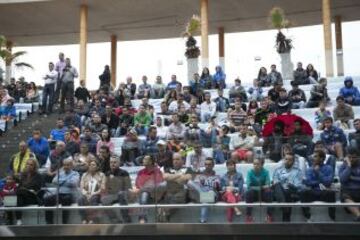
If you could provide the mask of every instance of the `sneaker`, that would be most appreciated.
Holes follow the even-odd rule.
[[[273,217],[269,215],[267,215],[265,220],[267,224],[268,223],[272,223],[273,221]]]
[[[314,220],[310,217],[311,218],[306,219],[307,224],[308,223],[312,223],[313,221]]]
[[[253,217],[251,216],[246,216],[245,222],[248,223],[253,223]]]
[[[241,216],[242,214],[241,210],[236,207],[234,207],[235,215],[237,216]]]
[[[207,221],[206,219],[205,219],[200,219],[199,222],[203,224],[208,222]]]
[[[20,226],[21,224],[22,226],[22,219],[21,221],[20,219],[16,221],[16,225]]]

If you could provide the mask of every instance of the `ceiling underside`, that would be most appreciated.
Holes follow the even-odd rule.
[[[50,45],[79,43],[80,4],[84,2],[88,5],[88,43],[110,41],[110,35],[114,34],[118,36],[119,41],[152,39],[180,37],[185,28],[186,21],[194,14],[200,14],[200,0],[73,0],[54,0],[46,1],[7,3],[0,4],[0,33],[6,36],[19,46]],[[226,33],[265,30],[271,28],[267,18],[270,9],[274,6],[279,6],[283,8],[295,27],[322,24],[322,0],[209,0],[209,34],[217,33],[219,27],[224,27]],[[331,11],[332,16],[341,15],[344,21],[354,21],[360,19],[360,0],[332,0]]]

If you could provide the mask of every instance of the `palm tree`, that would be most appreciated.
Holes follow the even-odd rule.
[[[274,7],[270,12],[269,16],[269,20],[271,24],[274,28],[278,30],[277,36],[276,39],[276,47],[277,51],[279,54],[286,53],[290,53],[291,49],[293,48],[292,44],[292,40],[288,38],[282,33],[282,29],[290,27],[291,23],[287,18],[286,20],[285,14],[283,9],[279,7]]]
[[[19,61],[19,58],[27,53],[26,51],[22,51],[14,52],[11,51],[11,43],[4,36],[0,35],[0,57],[3,61],[5,63],[6,69],[6,75],[5,80],[7,84],[8,82],[9,84],[12,73],[12,65],[13,65],[17,68],[21,68],[25,67],[28,68],[33,69],[33,66],[28,63]]]

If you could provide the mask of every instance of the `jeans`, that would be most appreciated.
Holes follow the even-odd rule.
[[[121,205],[128,205],[128,192],[126,191],[119,191],[118,194],[107,194],[101,197],[101,203],[104,205],[110,205],[115,203],[119,203]],[[124,222],[129,223],[131,222],[131,218],[129,215],[129,210],[127,209],[121,209],[120,211],[122,218]],[[116,219],[116,214],[112,208],[109,212],[108,210],[108,215],[110,218],[111,219]]]
[[[139,134],[137,135],[142,135],[146,136],[148,131],[148,127],[139,127],[135,129],[137,130],[135,131]]]
[[[298,198],[297,192],[294,191],[290,189],[284,189],[280,183],[278,183],[274,185],[274,196],[276,201],[280,203],[291,202],[295,202],[299,199]],[[290,222],[291,216],[291,207],[283,207],[282,210],[282,218],[283,222]]]
[[[78,202],[80,206],[87,206],[85,205],[95,206],[99,205],[100,201],[100,195],[92,195],[88,200],[87,198],[84,194],[79,200],[79,202]],[[80,210],[80,214],[82,218],[82,220],[89,220],[87,221],[94,220],[94,219],[96,215],[96,210],[88,209],[90,210]]]
[[[305,190],[301,192],[300,196],[301,200],[301,202],[307,203],[315,201],[321,201],[333,203],[336,202],[336,194],[334,191],[328,190],[324,190],[318,191],[310,189],[309,190]],[[308,219],[312,218],[311,217],[310,207],[303,207],[302,209],[304,217]],[[335,214],[336,208],[334,207],[329,207],[328,210],[329,217],[333,220],[335,220]]]
[[[52,111],[52,109],[54,101],[54,92],[55,84],[45,84],[43,91],[42,106],[42,111],[44,112],[48,111],[50,114]],[[47,102],[49,102],[48,106],[47,103]]]
[[[67,206],[71,205],[74,201],[73,200],[73,195],[71,194],[59,194],[59,204],[64,205],[62,206]],[[44,205],[47,206],[55,206],[56,204],[57,198],[56,194],[51,194],[50,196],[46,196],[44,199]],[[52,224],[54,223],[53,219],[54,213],[53,211],[46,211],[45,213],[46,223],[48,224]],[[68,223],[69,211],[70,210],[64,210],[62,216],[62,223],[64,224]]]
[[[251,189],[246,192],[246,203],[249,203],[258,202],[256,201],[270,203],[272,202],[272,193],[270,189],[266,189],[256,190]],[[252,207],[247,207],[246,210],[246,214],[247,216],[251,216],[252,214]],[[269,207],[267,209],[267,214],[270,216],[272,216],[273,209]]]
[[[56,84],[56,88],[54,96],[54,100],[53,103],[57,103],[59,99],[62,86],[62,80],[60,79],[58,79]]]
[[[69,104],[72,110],[73,108],[74,110],[74,82],[64,82],[62,85],[61,94],[62,92],[61,96],[60,107],[63,112],[65,109],[65,98],[68,106]]]

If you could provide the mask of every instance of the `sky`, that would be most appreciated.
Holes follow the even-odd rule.
[[[118,42],[117,51],[117,85],[125,80],[127,76],[132,76],[135,83],[141,83],[141,75],[147,75],[150,83],[154,82],[156,76],[161,75],[165,83],[169,82],[171,74],[176,74],[181,82],[187,83],[187,64],[184,56],[185,46],[185,39],[180,37],[172,39]],[[231,82],[238,77],[244,82],[250,83],[255,78],[260,67],[265,66],[268,70],[273,62],[280,68],[280,58],[275,49],[275,30],[253,32],[231,33],[225,34],[225,71],[227,75],[227,81]],[[324,76],[325,69],[324,58],[323,29],[321,25],[316,26],[291,28],[283,33],[292,39],[294,47],[291,55],[294,63],[301,61],[305,66],[311,62],[319,72]],[[79,68],[79,45],[64,45],[56,46],[15,47],[13,51],[25,50],[28,54],[20,59],[34,65],[34,70],[19,69],[15,71],[15,77],[24,76],[27,81],[33,81],[38,84],[43,84],[42,77],[48,69],[48,61],[57,62],[59,52],[64,52],[66,57],[70,57],[74,67]],[[360,76],[360,68],[358,59],[360,54],[360,21],[355,22],[345,22],[342,26],[345,75]],[[96,89],[99,85],[98,76],[102,73],[104,66],[110,63],[110,42],[104,43],[88,44],[87,53],[87,88]],[[209,65],[211,73],[214,73],[215,66],[219,64],[218,57],[218,35],[209,35]],[[333,27],[333,37],[334,59],[336,58],[334,26]],[[197,36],[198,44],[201,47],[201,39]],[[336,74],[336,60],[334,60],[334,68]],[[255,62],[255,58],[262,59]]]

